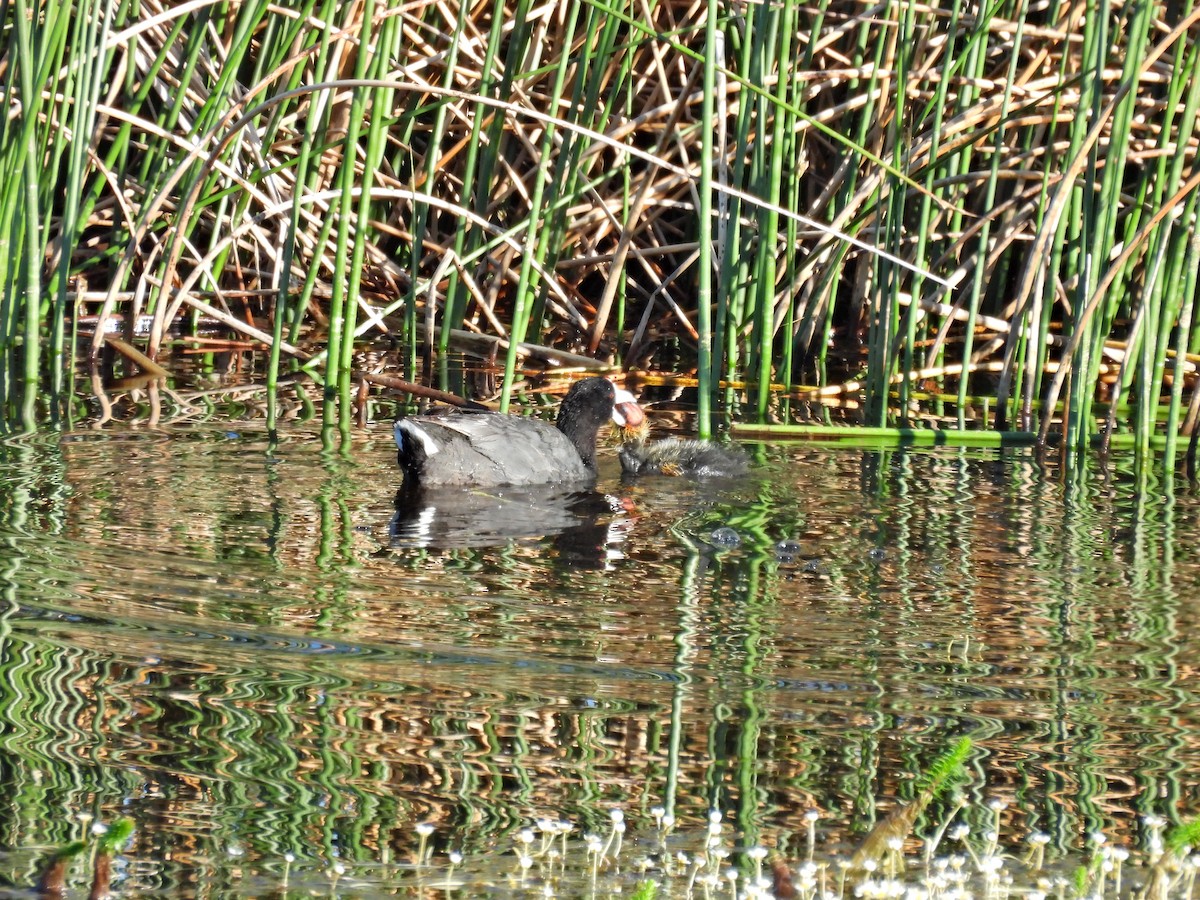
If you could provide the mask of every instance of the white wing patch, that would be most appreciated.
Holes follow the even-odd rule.
[[[420,443],[424,450],[426,457],[430,457],[438,453],[440,448],[430,435],[423,430],[420,426],[407,419],[401,419],[397,427],[407,436]]]

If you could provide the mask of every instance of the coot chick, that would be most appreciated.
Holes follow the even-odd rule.
[[[735,445],[721,445],[701,440],[670,438],[657,441],[648,441],[648,422],[644,419],[639,425],[622,427],[623,443],[618,453],[624,474],[636,476],[655,474],[696,477],[730,477],[746,474],[750,465],[744,450]]]
[[[561,404],[555,426],[538,419],[499,414],[489,411],[460,410],[441,414],[398,419],[394,427],[399,466],[403,470],[406,492],[420,487],[576,484],[589,484],[596,478],[596,444],[599,428],[609,418],[621,427],[638,425],[645,419],[633,396],[602,377],[588,377],[574,384]]]

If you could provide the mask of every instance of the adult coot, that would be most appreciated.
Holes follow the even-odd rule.
[[[490,411],[459,410],[451,413],[398,419],[394,427],[399,466],[403,470],[406,491],[417,487],[576,484],[590,483],[596,476],[596,441],[600,426],[610,418],[620,427],[638,426],[644,418],[632,395],[601,377],[588,377],[574,384],[561,404],[555,426],[538,419],[496,414]]]
[[[655,474],[697,477],[732,477],[744,474],[750,465],[744,451],[736,445],[721,445],[701,440],[670,438],[657,441],[648,441],[648,422],[643,416],[641,424],[622,427],[623,442],[619,454],[623,472],[633,476]]]

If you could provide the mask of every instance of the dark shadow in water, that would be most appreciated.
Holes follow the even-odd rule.
[[[547,486],[487,488],[454,487],[408,491],[402,488],[395,496],[396,511],[389,525],[390,545],[394,548],[421,548],[440,549],[499,546],[513,541],[553,537],[556,545],[583,559],[602,556],[612,518],[622,510],[619,501],[594,491]]]

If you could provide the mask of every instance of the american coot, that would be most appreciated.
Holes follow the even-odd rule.
[[[619,456],[623,471],[628,475],[645,475],[656,474],[697,477],[731,477],[743,474],[748,470],[749,464],[745,452],[737,445],[720,445],[701,440],[670,438],[657,441],[648,441],[648,421],[643,417],[641,424],[622,427],[622,445]]]
[[[417,487],[576,484],[590,483],[596,478],[596,441],[600,426],[610,418],[620,427],[639,425],[644,418],[632,395],[601,377],[588,377],[574,384],[561,403],[556,426],[537,419],[497,414],[489,411],[460,410],[444,414],[399,419],[394,426],[399,466],[403,470],[406,491]]]

